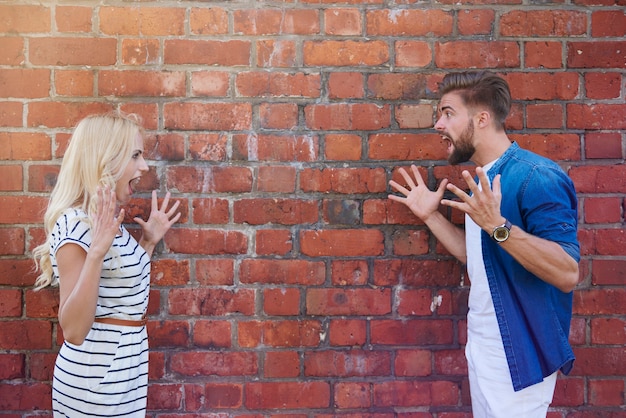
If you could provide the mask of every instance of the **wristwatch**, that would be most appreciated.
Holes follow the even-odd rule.
[[[512,224],[507,220],[505,218],[505,223],[499,226],[495,227],[491,236],[493,240],[494,240],[499,243],[506,241],[509,237],[510,233],[510,229],[512,228]]]

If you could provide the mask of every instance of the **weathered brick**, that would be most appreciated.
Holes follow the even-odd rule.
[[[366,31],[368,36],[423,36],[427,35],[437,37],[451,35],[453,27],[453,14],[448,11],[436,9],[427,10],[411,9],[403,9],[398,11],[394,10],[373,10],[366,13],[366,20],[367,24]]]
[[[242,260],[239,271],[239,278],[242,283],[256,283],[279,284],[286,285],[290,284],[315,285],[321,285],[325,280],[325,267],[323,263],[314,261],[304,260],[284,260],[252,259],[250,258]]]
[[[443,69],[448,68],[514,68],[520,66],[520,50],[519,46],[516,42],[506,41],[461,41],[437,42],[435,45],[435,62],[436,66]]]
[[[306,255],[314,257],[333,256],[360,256],[369,255],[374,256],[383,254],[384,248],[384,238],[381,231],[374,229],[364,230],[352,229],[348,230],[344,229],[332,230],[306,230],[301,232],[299,237],[301,252]]]
[[[187,65],[191,64],[206,65],[235,66],[244,66],[250,64],[251,44],[249,41],[239,40],[223,40],[225,41],[211,40],[170,39],[172,40],[165,40],[163,59],[165,64],[179,65],[182,64]]]
[[[101,7],[99,10],[99,27],[102,32],[109,35],[134,35],[157,36],[172,36],[184,34],[185,14],[185,9],[181,8],[171,7],[164,8],[160,7]]]
[[[250,409],[273,409],[277,408],[294,409],[309,409],[328,408],[330,405],[330,385],[328,382],[316,381],[311,382],[251,382],[247,384],[244,389],[245,395],[244,405]]]
[[[578,41],[567,43],[567,67],[572,68],[623,68],[626,63],[626,41],[603,41],[589,42]]]
[[[389,61],[389,48],[386,42],[377,40],[365,41],[359,41],[347,40],[343,41],[327,40],[322,41],[305,41],[303,47],[303,58],[305,66],[370,66],[383,65]]]
[[[233,209],[233,221],[236,223],[244,223],[252,225],[258,225],[272,223],[285,225],[308,224],[318,221],[318,204],[316,201],[287,199],[246,199],[234,202]]]
[[[333,316],[337,315],[346,316],[371,315],[385,315],[391,313],[391,293],[390,289],[349,289],[342,288],[336,289],[316,289],[312,288],[307,290],[306,295],[306,313],[309,315],[322,315]]]
[[[500,34],[504,36],[556,36],[560,37],[577,36],[585,34],[587,27],[587,14],[581,11],[559,10],[533,10],[529,11],[518,10],[504,13],[500,19]]]
[[[0,6],[0,15],[4,17],[0,22],[0,33],[46,33],[51,31],[51,9],[42,5],[6,4]]]
[[[299,161],[308,162],[317,160],[319,153],[319,138],[315,135],[297,135],[290,134],[286,135],[234,135],[232,143],[233,151],[233,159],[237,160],[262,161]]]
[[[168,299],[169,313],[173,315],[210,316],[221,316],[234,313],[240,313],[244,315],[252,315],[254,312],[255,294],[251,289],[239,289],[235,290],[211,288],[202,288],[196,289],[188,288],[170,289]]]
[[[375,352],[359,350],[351,350],[349,351],[334,351],[312,352],[305,355],[304,364],[304,368],[305,376],[328,377],[336,376],[345,377],[368,376],[384,376],[389,375],[391,368],[391,357],[390,352],[382,351]]]

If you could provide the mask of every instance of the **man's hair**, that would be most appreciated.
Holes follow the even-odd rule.
[[[474,72],[448,73],[439,84],[439,92],[441,96],[451,92],[458,93],[465,105],[470,108],[485,107],[492,113],[497,128],[503,130],[505,121],[510,111],[511,105],[511,96],[509,87],[506,81],[498,75],[488,71],[478,71]]]

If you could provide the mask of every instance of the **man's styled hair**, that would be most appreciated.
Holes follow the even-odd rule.
[[[504,130],[504,123],[510,111],[511,105],[511,96],[509,87],[506,81],[498,75],[488,71],[478,71],[474,72],[448,73],[439,84],[439,92],[440,96],[453,92],[458,93],[465,105],[470,108],[485,106],[492,112],[497,129]]]

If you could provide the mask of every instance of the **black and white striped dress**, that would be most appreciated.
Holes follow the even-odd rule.
[[[64,342],[57,357],[53,376],[52,399],[54,417],[145,417],[148,373],[148,340],[145,326],[140,327],[120,326],[94,322],[83,344],[79,346]],[[96,316],[132,320],[140,320],[147,308],[149,294],[150,260],[147,254],[123,226],[121,235],[115,238],[112,247],[105,259],[101,275]],[[85,212],[70,208],[60,217],[50,238],[51,256],[54,273],[58,278],[58,269],[55,256],[61,246],[69,243],[76,244],[87,250],[91,242],[91,235]]]

